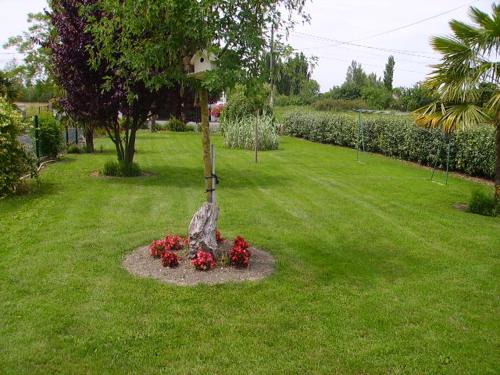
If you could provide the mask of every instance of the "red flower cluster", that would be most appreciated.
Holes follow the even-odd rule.
[[[211,115],[214,117],[220,117],[221,114],[224,109],[224,105],[223,104],[220,104],[213,106],[211,110]]]
[[[211,252],[204,251],[200,249],[197,253],[195,258],[192,261],[192,263],[197,270],[203,271],[207,271],[211,269],[216,267],[216,262]]]
[[[216,231],[216,240],[218,244],[219,244],[225,241],[225,240],[222,236],[220,231],[217,228]]]
[[[168,251],[175,251],[180,250],[183,248],[183,244],[184,240],[179,236],[170,235],[165,237],[164,241],[165,245],[165,250]]]
[[[178,266],[179,263],[177,254],[173,252],[169,251],[165,251],[162,255],[162,263],[164,267],[168,267],[172,268]]]
[[[167,252],[180,250],[183,249],[185,241],[179,236],[167,235],[164,239],[155,241],[153,241],[149,248],[151,256],[158,258],[162,257],[163,254]]]
[[[247,268],[249,264],[249,260],[251,255],[250,251],[248,250],[249,244],[245,241],[243,237],[237,236],[234,241],[233,247],[230,252],[230,256],[231,264],[236,267],[241,268]]]
[[[164,240],[155,240],[157,241],[153,241],[150,245],[149,248],[151,256],[157,258],[161,257],[164,251]]]

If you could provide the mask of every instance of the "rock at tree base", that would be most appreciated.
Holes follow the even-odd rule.
[[[218,247],[215,234],[219,209],[217,205],[213,203],[205,203],[194,215],[189,226],[189,257],[193,259],[200,248],[211,253],[215,256],[217,256],[217,249]]]

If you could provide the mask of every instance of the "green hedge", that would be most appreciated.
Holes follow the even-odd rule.
[[[372,117],[362,119],[365,148],[366,151],[377,153],[430,166],[437,162],[438,168],[444,168],[446,164],[446,147],[447,141],[441,131],[437,129],[425,129],[418,127],[407,117],[388,116]],[[484,126],[469,130],[457,132],[449,136],[450,148],[450,169],[471,175],[493,179],[495,171],[495,136],[493,127]],[[358,139],[358,120],[352,116],[332,114],[294,112],[287,115],[284,120],[283,126],[287,134],[316,142],[332,144],[349,147],[356,147]]]

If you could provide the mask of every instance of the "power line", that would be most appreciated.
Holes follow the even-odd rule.
[[[435,60],[439,60],[438,58],[424,55],[420,54],[423,52],[407,50],[394,49],[379,47],[364,45],[346,41],[342,41],[330,38],[315,35],[301,32],[297,32],[293,31],[292,33],[299,37],[303,37],[332,42],[337,44],[330,47],[333,47],[340,45],[348,45],[363,48],[388,52],[396,54],[409,55],[407,56],[419,57],[427,59]],[[303,49],[318,49],[319,47]]]
[[[296,32],[294,33],[299,34],[307,35],[311,37],[321,38],[321,39],[330,41],[336,43],[332,45],[313,47],[306,48],[308,49],[319,49],[335,47],[344,44],[346,44],[364,48],[371,48],[384,50],[383,48],[379,48],[371,46],[356,45],[355,42],[363,41],[381,36],[405,29],[416,25],[439,17],[448,14],[464,7],[470,5],[479,1],[480,0],[474,0],[456,7],[428,17],[416,21],[409,24],[403,25],[395,28],[371,35],[361,38],[347,41],[343,41],[327,38],[317,37],[309,34]],[[409,54],[416,57],[431,58],[435,57],[431,57],[422,55],[421,56],[422,52],[415,51],[397,50],[393,50],[394,53]],[[388,51],[390,49],[385,49]]]
[[[479,1],[480,0],[474,0],[469,2],[448,10],[442,12],[432,16],[404,25],[388,30],[375,34],[358,39],[349,41],[350,42],[355,42],[362,41],[374,38],[380,36],[388,34],[408,28],[416,25],[439,17],[453,12],[457,10],[470,5]]]
[[[326,56],[315,56],[321,59],[323,59],[337,61],[349,63],[353,61],[342,59]],[[413,73],[426,75],[428,73],[419,71],[404,69],[399,68],[396,70],[400,71]],[[385,66],[383,65],[377,64],[363,63],[363,65],[375,67],[380,68],[385,68]]]

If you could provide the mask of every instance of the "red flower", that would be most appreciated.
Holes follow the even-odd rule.
[[[168,267],[172,268],[178,266],[179,263],[177,254],[173,253],[175,252],[169,252],[167,251],[162,254],[162,263],[164,267]]]
[[[248,267],[251,254],[247,249],[244,249],[240,247],[233,247],[230,252],[230,260],[232,265],[239,268],[246,268]]]
[[[167,235],[164,240],[164,250],[167,251],[174,251],[181,250],[183,247],[183,240],[180,236],[168,235]]]
[[[156,240],[158,241],[153,241],[149,247],[150,252],[151,256],[156,257],[154,258],[159,258],[162,254],[164,250],[164,241],[162,240]]]
[[[245,241],[243,237],[239,236],[237,236],[234,241],[234,243],[233,247],[238,247],[243,249],[247,249],[249,246],[249,244]]]
[[[164,239],[155,241],[149,246],[151,256],[156,258],[160,258],[164,252],[181,250],[184,246],[183,240],[180,236],[168,235]]]
[[[211,269],[216,267],[216,262],[214,258],[212,253],[205,251],[204,251],[200,249],[197,253],[195,258],[192,260],[192,264],[194,265],[197,270],[203,271],[207,271]]]
[[[219,244],[225,241],[225,240],[222,236],[220,231],[217,228],[216,231],[216,240],[218,244]]]
[[[248,267],[251,254],[249,250],[248,251],[249,244],[245,241],[243,237],[237,236],[234,241],[233,247],[230,252],[230,260],[232,265],[239,268],[246,268]]]

